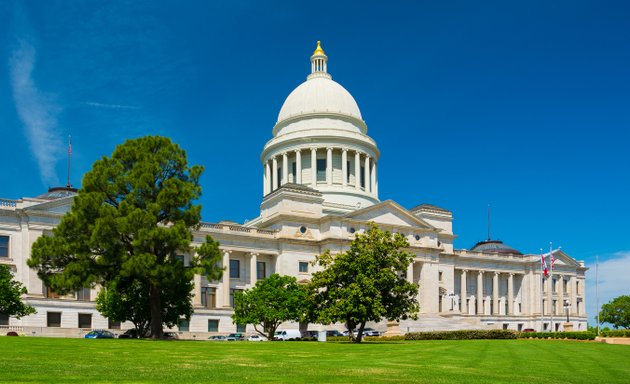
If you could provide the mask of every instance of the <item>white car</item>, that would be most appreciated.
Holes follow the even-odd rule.
[[[259,335],[252,335],[246,338],[247,341],[267,341],[267,338],[264,337]]]

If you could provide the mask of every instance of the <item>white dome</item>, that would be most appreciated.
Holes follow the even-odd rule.
[[[326,77],[313,77],[303,83],[290,93],[283,105],[278,116],[278,122],[282,121],[289,118],[314,113],[337,113],[353,117],[362,121],[361,113],[356,102],[350,93],[338,83]]]

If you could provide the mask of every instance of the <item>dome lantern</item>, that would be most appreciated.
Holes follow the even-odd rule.
[[[311,74],[306,79],[311,79],[317,77],[324,77],[330,79],[332,79],[331,75],[327,73],[327,61],[328,59],[324,51],[321,47],[321,42],[317,40],[317,47],[310,59],[311,61]]]

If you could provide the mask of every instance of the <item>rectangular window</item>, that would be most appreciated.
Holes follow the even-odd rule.
[[[362,166],[360,168],[360,178],[361,182],[360,186],[363,188],[365,188],[365,168],[366,167]]]
[[[266,278],[266,263],[264,262],[257,262],[257,272],[256,270],[257,279],[261,280]]]
[[[81,328],[91,328],[92,326],[92,314],[83,314],[79,313],[78,316],[78,327]]]
[[[278,186],[279,188],[283,183],[283,178],[282,167],[279,167],[277,172]]]
[[[114,321],[110,319],[108,319],[108,329],[112,329],[119,330],[121,329],[121,322],[119,321]]]
[[[440,282],[443,281],[443,272],[441,271],[439,271],[439,280]]]
[[[350,169],[351,162],[349,161],[348,160],[346,165],[347,175],[347,179],[346,181],[349,185],[350,181],[350,171],[351,167]]]
[[[188,332],[189,330],[189,321],[185,319],[180,319],[178,325],[178,330],[184,332]]]
[[[292,162],[292,173],[293,183],[297,183],[297,166],[296,162]]]
[[[302,273],[308,273],[308,262],[299,262],[299,272]]]
[[[202,287],[201,290],[201,302],[202,306],[208,309],[211,309],[216,308],[216,289],[212,287]]]
[[[9,236],[0,236],[0,257],[9,257]]]
[[[230,266],[229,264],[230,270],[230,278],[240,278],[240,260],[230,259]]]
[[[9,316],[5,314],[1,313],[0,314],[0,326],[8,326],[9,324]]]
[[[317,169],[317,181],[320,182],[325,182],[326,180],[326,159],[317,159],[316,163]]]
[[[76,296],[78,301],[90,301],[91,299],[91,292],[90,288],[82,288],[76,292]]]
[[[218,332],[219,330],[219,320],[217,319],[209,319],[208,322],[208,332]]]
[[[241,333],[245,333],[246,331],[246,324],[236,324],[236,332]]]
[[[61,312],[47,312],[47,327],[61,327]]]

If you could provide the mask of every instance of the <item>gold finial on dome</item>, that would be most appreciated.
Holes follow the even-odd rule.
[[[321,47],[321,42],[319,41],[317,41],[317,47],[313,54],[314,55],[325,55],[324,51]]]

